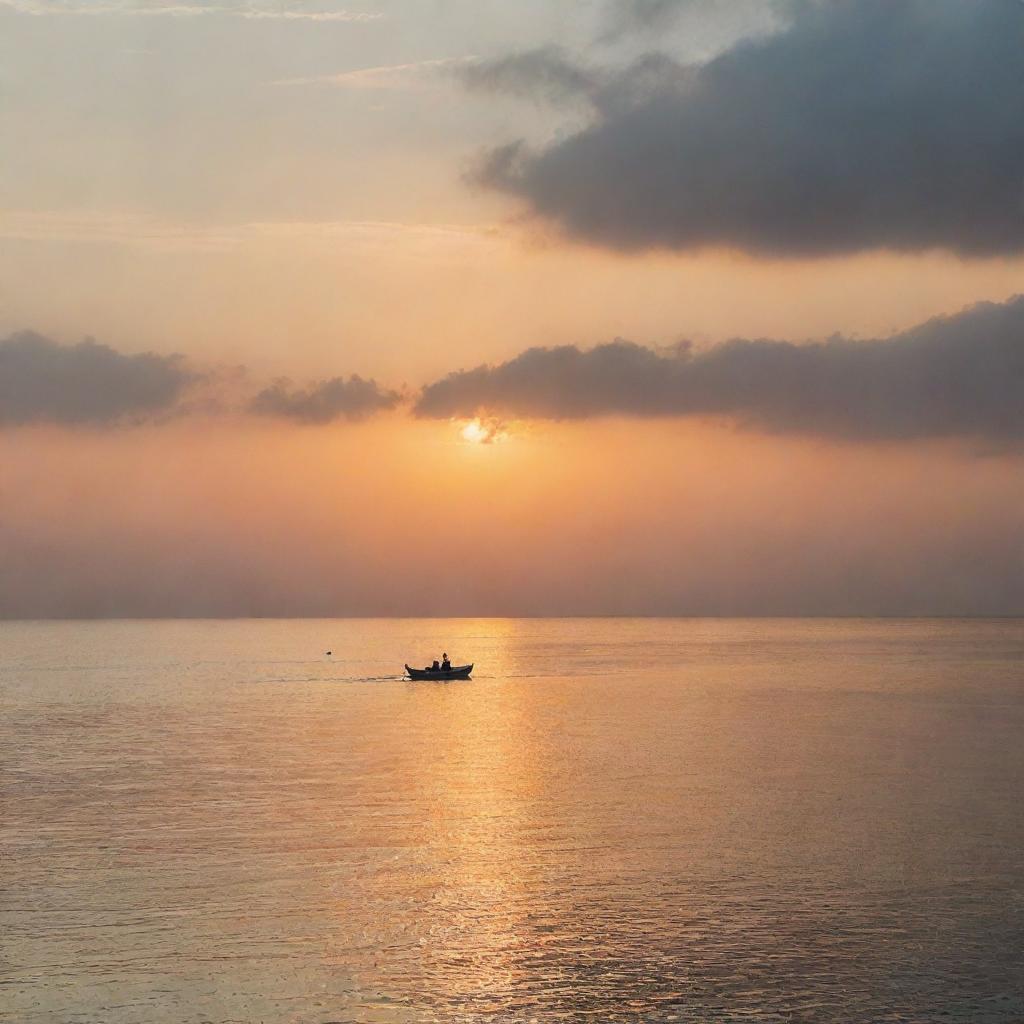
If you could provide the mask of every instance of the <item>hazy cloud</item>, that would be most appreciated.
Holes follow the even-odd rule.
[[[457,372],[424,388],[414,409],[425,417],[476,416],[482,411],[499,415],[570,419],[615,414],[630,416],[724,416],[753,429],[861,440],[973,437],[999,442],[1024,440],[1024,296],[1003,304],[980,304],[952,317],[936,319],[885,340],[860,341],[839,337],[808,345],[774,340],[735,340],[698,352],[686,343],[671,351],[657,351],[620,340],[585,351],[572,346],[530,349],[504,364]]]
[[[126,418],[145,418],[170,409],[198,375],[186,369],[179,355],[164,356],[148,353],[127,356],[90,339],[67,347],[33,332],[20,332],[0,341],[0,426],[50,422],[60,424],[110,424]]]
[[[656,53],[646,54],[622,68],[602,67],[583,63],[557,47],[546,47],[489,59],[476,59],[457,70],[464,85],[475,91],[483,91],[546,102],[556,105],[584,100],[606,117],[643,103],[671,83],[680,85],[693,78],[693,70],[679,64],[663,54]],[[521,151],[520,144],[501,148]]]
[[[561,224],[572,235],[618,248],[690,248],[717,243],[769,254],[832,254],[875,248],[914,250],[940,247],[971,256],[1024,251],[1024,77],[1018,72],[1024,45],[1024,5],[1015,0],[832,0],[789,5],[790,22],[772,34],[742,41],[701,66],[686,70],[666,58],[605,78],[593,124],[536,152],[516,142],[493,152],[479,175],[483,183],[523,198],[536,213]],[[550,55],[541,79],[547,89],[591,88],[592,71],[575,73]],[[525,63],[521,54],[505,66],[491,62],[488,81],[521,93]]]
[[[571,58],[564,50],[558,47],[545,47],[495,58],[478,60],[459,69],[459,77],[468,88],[478,91],[485,91],[553,102],[592,96],[605,82],[607,75],[599,69],[587,67]]]
[[[686,10],[699,5],[712,6],[714,0],[610,0],[607,13],[608,35],[612,37],[636,30],[662,29],[668,26]]]
[[[294,388],[287,379],[280,379],[254,397],[249,405],[249,411],[258,415],[273,416],[311,424],[323,424],[340,419],[354,421],[363,419],[377,412],[392,409],[399,403],[401,397],[397,392],[381,389],[374,380],[366,380],[354,374],[347,379],[339,377],[316,383],[304,389]]]

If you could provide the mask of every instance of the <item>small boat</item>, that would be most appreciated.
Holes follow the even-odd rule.
[[[468,679],[473,668],[473,664],[454,666],[446,670],[442,669],[415,669],[405,664],[405,670],[411,680],[441,680]]]

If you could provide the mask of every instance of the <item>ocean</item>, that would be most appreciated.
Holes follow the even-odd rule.
[[[879,1022],[1019,1024],[1024,1013],[1024,620],[396,620],[0,622],[1,779],[0,1017],[23,1024],[253,1024],[353,1022]],[[404,682],[402,664],[424,665],[443,652],[477,667],[469,682]]]

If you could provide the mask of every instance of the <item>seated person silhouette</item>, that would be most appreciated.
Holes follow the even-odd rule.
[[[446,652],[443,655],[443,660],[441,666],[442,671],[449,671],[451,668],[451,663],[448,656]]]

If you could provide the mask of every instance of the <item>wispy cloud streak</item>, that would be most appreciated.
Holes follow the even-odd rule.
[[[478,58],[469,56],[431,59],[401,64],[372,66],[323,75],[278,80],[272,84],[283,86],[325,85],[353,89],[396,89],[406,87],[415,81],[426,79],[444,80],[454,71],[474,64]]]
[[[351,11],[344,9],[270,6],[251,2],[194,4],[156,1],[151,3],[126,1],[121,3],[93,2],[89,0],[0,0],[0,9],[35,17],[64,16],[111,17],[175,17],[188,18],[212,15],[237,17],[249,20],[336,22],[362,23],[378,20],[383,16],[378,13]]]

